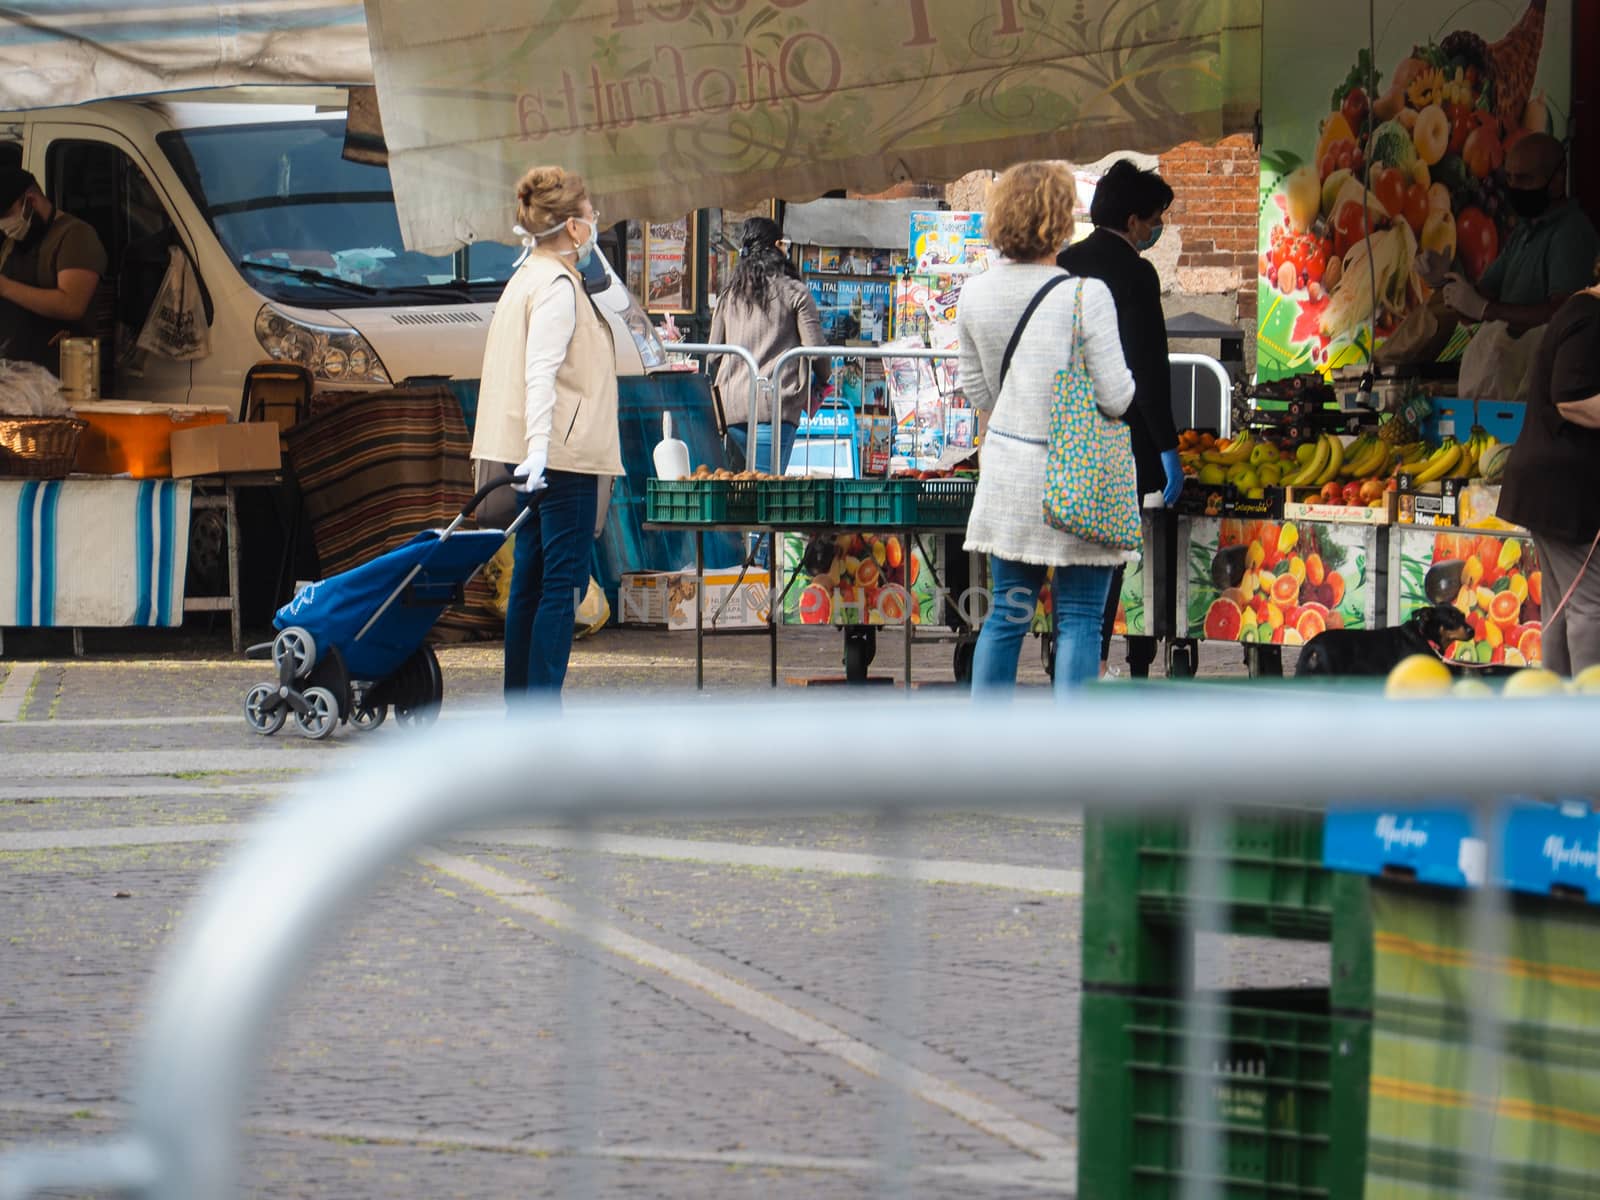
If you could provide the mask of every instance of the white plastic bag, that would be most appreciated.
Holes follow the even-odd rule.
[[[169,264],[149,314],[136,342],[139,348],[176,360],[191,360],[207,357],[211,352],[210,337],[199,286],[188,257],[180,247],[169,247]]]
[[[1480,325],[1462,355],[1457,391],[1463,399],[1525,402],[1534,360],[1546,329],[1542,325],[1515,337],[1504,322],[1490,322]]]

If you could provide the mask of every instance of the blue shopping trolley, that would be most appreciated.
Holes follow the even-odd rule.
[[[440,666],[425,638],[447,606],[461,601],[466,587],[532,511],[524,508],[506,529],[460,529],[489,493],[512,482],[508,477],[483,486],[444,530],[425,530],[405,544],[347,572],[305,585],[274,615],[275,639],[248,649],[249,657],[272,660],[277,669],[277,680],[255,684],[245,698],[245,718],[253,731],[266,737],[277,732],[292,714],[302,733],[313,739],[325,738],[343,721],[364,732],[382,725],[391,708],[400,724],[429,723],[436,715],[444,694]]]

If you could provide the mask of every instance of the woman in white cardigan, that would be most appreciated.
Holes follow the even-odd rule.
[[[1006,259],[965,284],[958,308],[962,390],[977,410],[991,410],[981,452],[981,472],[964,547],[989,555],[993,605],[982,626],[973,663],[973,694],[1007,694],[1014,686],[1021,646],[1048,569],[1054,567],[1052,590],[1056,643],[1055,685],[1058,693],[1096,677],[1099,663],[1099,627],[1115,566],[1137,556],[1078,539],[1047,525],[1043,516],[1044,479],[1056,373],[1069,367],[1073,353],[1073,314],[1080,298],[1084,357],[1099,408],[1112,418],[1124,415],[1135,390],[1120,344],[1115,304],[1104,282],[1072,278],[1047,292],[1022,331],[1002,382],[1002,361],[1029,303],[1053,280],[1065,276],[1055,257],[1072,236],[1075,189],[1071,172],[1060,163],[1030,162],[1011,167],[992,186],[987,215],[987,239]]]

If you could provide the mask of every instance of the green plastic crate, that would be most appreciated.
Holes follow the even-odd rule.
[[[651,479],[647,481],[646,502],[647,520],[659,523],[717,524],[727,521],[730,487],[729,481],[707,480],[669,480]]]
[[[757,480],[757,516],[759,524],[786,527],[794,527],[829,524],[832,518],[834,480],[830,478],[797,478]]]
[[[863,528],[912,526],[918,520],[918,501],[920,481],[912,479],[843,479],[835,481],[833,518],[836,525]]]
[[[725,482],[728,490],[723,523],[734,524],[757,524],[759,517],[758,490],[758,479],[737,479]]]
[[[917,524],[925,526],[965,526],[970,515],[976,490],[976,481],[971,479],[945,478],[920,481],[917,499]]]
[[[1371,1018],[1331,1014],[1326,988],[1203,994],[1192,1003],[1217,1011],[1224,1043],[1207,1073],[1206,1090],[1213,1103],[1201,1114],[1186,1111],[1185,1004],[1175,999],[1088,991],[1082,1001],[1079,1136],[1080,1153],[1078,1195],[1113,1200],[1178,1200],[1189,1175],[1183,1157],[1185,1132],[1196,1126],[1215,1139],[1218,1192],[1225,1199],[1359,1197],[1364,1173]]]
[[[1328,940],[1332,922],[1333,873],[1323,866],[1323,817],[1322,813],[1266,810],[1238,812],[1223,823],[1221,841],[1223,890],[1217,898],[1223,905],[1229,931],[1240,934]],[[1183,921],[1188,911],[1189,876],[1193,857],[1191,825],[1181,821],[1141,820],[1134,822],[1131,833],[1137,840],[1137,871],[1135,885],[1142,913],[1157,920]]]

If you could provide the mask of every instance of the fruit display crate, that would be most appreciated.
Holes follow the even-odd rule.
[[[834,479],[828,478],[783,478],[757,481],[757,519],[760,524],[787,527],[799,527],[830,524],[833,516]]]
[[[925,526],[964,526],[970,515],[976,491],[976,481],[971,479],[945,478],[920,480],[916,506],[916,523]]]
[[[647,481],[646,514],[649,521],[659,523],[690,524],[719,524],[756,523],[758,510],[755,480],[667,480],[651,479]]]
[[[914,479],[840,479],[834,481],[833,508],[834,523],[839,526],[865,528],[909,526],[918,521],[918,498],[922,482]]]
[[[1079,1145],[1096,1149],[1079,1157],[1078,1196],[1178,1200],[1191,1176],[1185,1165],[1183,1142],[1188,1128],[1218,1140],[1215,1183],[1225,1199],[1360,1196],[1365,1169],[1368,1082],[1371,1056],[1371,1017],[1332,1013],[1326,988],[1200,994],[1189,999],[1085,991],[1082,1000]],[[1216,1108],[1198,1114],[1187,1110],[1186,1016],[1208,1006],[1224,1041],[1205,1076],[1205,1092]]]

